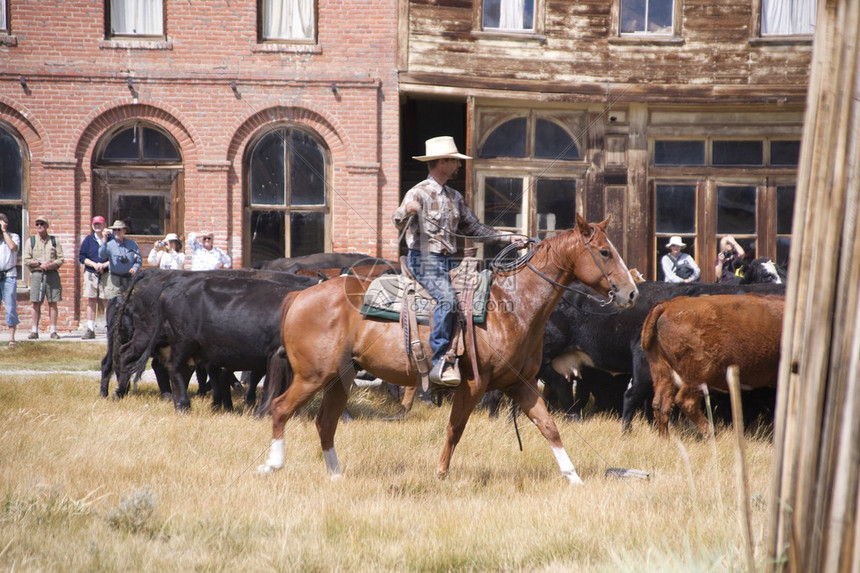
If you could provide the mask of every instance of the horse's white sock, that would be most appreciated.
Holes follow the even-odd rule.
[[[342,474],[339,466],[339,462],[334,447],[330,448],[332,449],[324,450],[323,452],[326,468],[333,478],[336,477],[340,477]]]
[[[563,475],[573,484],[582,484],[583,482],[579,477],[568,455],[564,449],[560,447],[551,447],[552,450],[555,456],[560,469]]]
[[[269,456],[266,462],[266,466],[275,469],[283,468],[285,455],[285,447],[284,438],[279,439],[273,439],[271,443]]]

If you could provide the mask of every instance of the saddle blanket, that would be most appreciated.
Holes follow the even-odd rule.
[[[404,289],[410,288],[410,281],[401,275],[382,275],[374,280],[366,292],[360,313],[365,316],[395,321],[400,321],[400,312],[404,296]],[[483,323],[486,317],[487,304],[492,278],[492,273],[488,268],[477,273],[478,280],[473,298],[472,310],[474,323],[478,324]],[[419,324],[428,325],[436,303],[429,294],[421,285],[416,283],[417,287],[414,306]],[[457,273],[455,268],[451,273]],[[454,281],[455,287],[458,281]],[[458,289],[458,299],[460,294]]]

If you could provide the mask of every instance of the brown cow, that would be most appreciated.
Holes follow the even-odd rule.
[[[655,394],[653,406],[660,436],[668,437],[668,421],[675,403],[698,427],[704,436],[711,436],[711,429],[700,405],[702,397],[711,389],[727,392],[726,372],[729,365],[738,364],[742,390],[776,386],[785,296],[750,294],[718,295],[703,297],[679,297],[654,305],[643,325],[641,343],[648,356]]]

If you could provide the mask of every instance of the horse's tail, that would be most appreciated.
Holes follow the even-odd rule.
[[[657,321],[666,309],[662,303],[658,303],[652,307],[643,324],[641,336],[641,345],[642,349],[648,352],[656,338]]]

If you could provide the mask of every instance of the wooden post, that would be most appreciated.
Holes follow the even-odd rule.
[[[743,415],[740,390],[739,367],[733,364],[727,370],[727,381],[730,394],[733,425],[737,439],[736,460],[736,465],[738,485],[738,507],[741,514],[741,526],[747,562],[747,572],[755,573],[754,547],[752,540],[752,530],[748,478],[746,463]]]
[[[860,79],[858,75],[860,31],[860,4],[855,0],[818,0],[812,67],[798,179],[791,252],[791,271],[787,288],[774,441],[774,457],[769,506],[768,550],[770,570],[809,571],[847,571],[860,569],[860,549],[858,545],[858,486],[860,482],[860,445],[858,441],[860,406],[860,310],[858,286],[860,279],[860,233],[857,219],[860,212]]]

